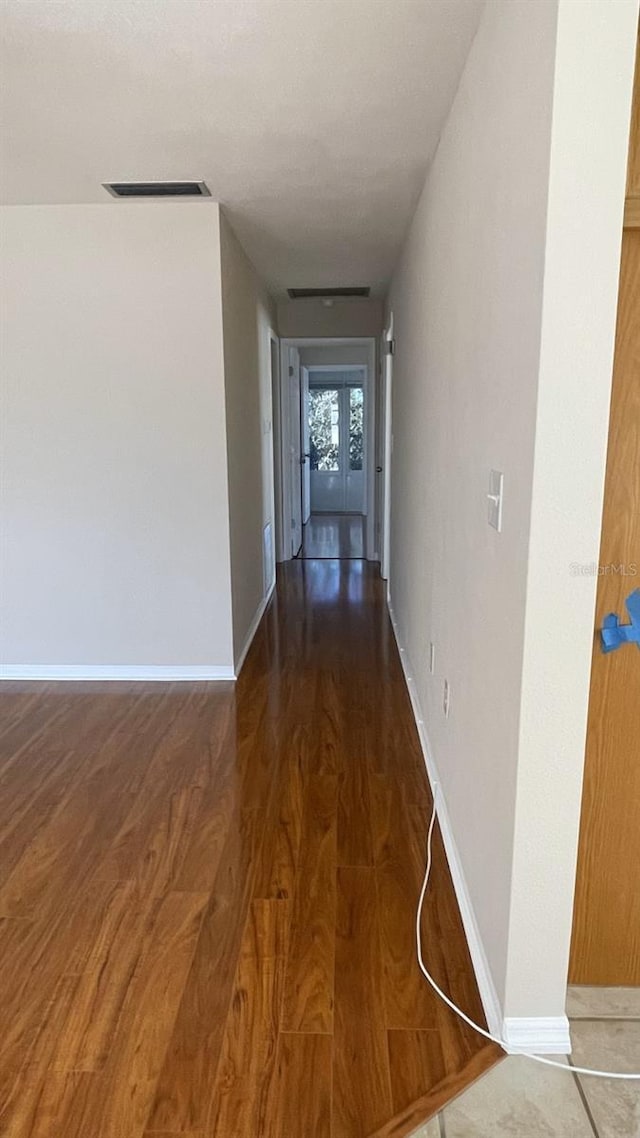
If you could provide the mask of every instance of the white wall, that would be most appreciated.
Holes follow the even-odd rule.
[[[269,522],[272,527],[274,557],[266,570],[270,586],[275,576],[274,492],[270,330],[275,328],[276,319],[275,306],[223,214],[221,218],[221,257],[230,533],[233,615],[234,661],[240,663],[250,630],[265,597],[263,570],[263,529]]]
[[[232,661],[230,586],[218,208],[215,203],[133,203],[108,201],[101,205],[6,207],[2,212],[3,259],[1,620],[3,665],[36,668],[121,668],[129,674],[158,667],[231,671]]]
[[[335,345],[300,346],[300,361],[302,365],[307,367],[340,365],[359,365],[368,366],[369,358],[369,349],[367,345],[359,341],[354,344],[346,343]]]
[[[281,336],[295,338],[338,337],[378,337],[382,332],[383,302],[376,298],[335,299],[329,308],[319,298],[304,299],[279,301],[277,305],[278,330]]]
[[[580,5],[556,0],[489,0],[392,284],[389,300],[395,323],[393,422],[391,600],[415,682],[463,876],[489,970],[489,983],[505,1017],[562,1017],[569,940],[594,592],[586,577],[576,598],[569,575],[570,561],[597,558],[626,147],[637,4],[588,0]],[[504,531],[500,536],[487,525],[487,495],[491,467],[505,473]],[[442,715],[444,677],[452,686],[451,718]],[[428,674],[429,640],[436,643],[436,676]]]

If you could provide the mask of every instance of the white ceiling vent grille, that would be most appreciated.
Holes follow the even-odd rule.
[[[104,188],[113,196],[118,198],[147,197],[211,197],[210,192],[204,181],[161,181],[159,182],[124,182],[103,183]]]
[[[291,299],[299,299],[308,298],[327,299],[357,297],[366,298],[370,295],[370,286],[346,286],[344,287],[314,288],[288,288],[288,294]]]

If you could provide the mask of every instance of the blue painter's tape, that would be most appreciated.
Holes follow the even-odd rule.
[[[601,635],[603,653],[609,653],[615,650],[625,643],[637,643],[640,647],[640,589],[636,589],[626,600],[626,605],[631,621],[629,625],[621,625],[617,614],[609,614],[604,620]]]

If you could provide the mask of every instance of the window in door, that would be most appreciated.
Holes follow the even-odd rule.
[[[365,488],[365,391],[361,371],[340,372],[337,378],[310,373],[309,404],[310,502],[312,512],[325,513],[339,512],[364,513]]]
[[[309,394],[310,456],[311,470],[335,473],[340,471],[340,392],[336,389],[317,389],[311,388]]]

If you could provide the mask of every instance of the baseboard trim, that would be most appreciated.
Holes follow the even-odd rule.
[[[505,1017],[503,1021],[502,1034],[507,1049],[510,1054],[525,1052],[536,1054],[548,1054],[567,1055],[571,1053],[570,1027],[568,1018],[564,1015],[556,1017]]]
[[[0,665],[0,681],[78,681],[177,682],[233,681],[236,677],[233,668],[228,666],[119,665],[14,665]]]
[[[266,595],[260,603],[255,613],[243,645],[242,649],[235,666],[235,677],[238,677],[263,616],[274,592],[275,584],[275,578]]]
[[[389,596],[388,609],[411,702],[429,781],[432,788],[436,782],[439,786],[437,812],[442,837],[481,999],[489,1030],[497,1038],[501,1038],[503,1021],[502,1010],[485,952],[454,837],[441,783],[429,741],[411,664],[407,651],[402,644],[397,621]]]

